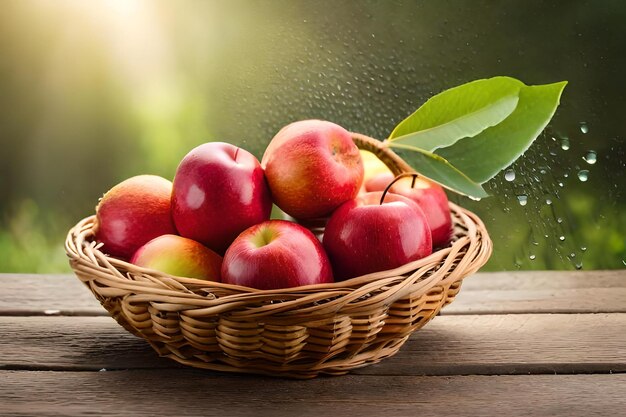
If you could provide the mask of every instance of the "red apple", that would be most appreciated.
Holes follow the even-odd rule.
[[[336,281],[343,280],[371,273],[395,268],[424,257],[432,253],[431,233],[424,215],[418,205],[408,198],[398,195],[387,193],[381,205],[382,192],[364,193],[339,207],[331,216],[325,230],[323,244],[330,258]]]
[[[416,178],[413,185],[413,178],[409,177],[405,177],[400,179],[392,185],[389,191],[396,194],[402,195],[416,202],[424,212],[431,230],[433,243],[433,247],[443,247],[449,244],[452,233],[452,220],[447,196],[444,190],[440,185],[421,177]],[[365,185],[367,191],[382,191],[393,181],[394,177],[392,173],[381,173],[371,178]]]
[[[171,275],[215,281],[220,281],[222,257],[200,243],[190,239],[175,235],[162,235],[150,241],[138,249],[132,257],[131,262],[136,265],[161,271]]]
[[[306,120],[290,124],[279,131],[270,143],[263,156],[262,163],[275,203],[288,214],[299,219],[306,219],[322,217],[328,214],[341,204],[357,195],[363,179],[363,166],[358,148],[354,143],[349,132],[340,126],[330,122],[318,120]]]
[[[172,191],[172,183],[162,177],[151,175],[140,175],[128,179],[111,188],[102,198],[96,208],[96,224],[95,233],[97,241],[102,242],[104,251],[110,255],[126,259],[130,258],[139,247],[156,237],[165,234],[175,234],[176,230],[172,220],[170,198]]]
[[[189,152],[182,160],[177,170],[173,184],[172,202],[173,218],[180,235],[200,242],[218,253],[223,254],[232,241],[244,230],[253,225],[269,219],[272,205],[271,199],[262,168],[258,160],[248,151],[226,143],[214,142],[200,145]]]
[[[271,220],[251,227],[239,235],[226,252],[222,266],[222,282],[260,289],[276,289],[323,283],[333,282],[332,269],[327,256],[321,244],[309,230],[295,223],[282,220]]]

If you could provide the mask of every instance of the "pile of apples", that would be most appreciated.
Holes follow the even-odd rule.
[[[451,236],[451,217],[445,192],[439,185],[422,178],[400,178],[384,193],[395,177],[373,154],[359,150],[347,130],[333,123],[319,120],[307,120],[293,123],[281,129],[271,141],[260,162],[248,151],[227,143],[213,142],[203,144],[190,151],[179,164],[173,182],[154,175],[140,175],[126,180],[115,186],[104,195],[96,208],[95,236],[105,253],[143,267],[154,269],[173,275],[210,280],[260,289],[276,289],[338,281],[397,267],[431,254],[434,248],[447,245]],[[319,218],[328,219],[323,236],[319,240],[311,231],[300,224]],[[273,203],[295,221],[269,220]]]

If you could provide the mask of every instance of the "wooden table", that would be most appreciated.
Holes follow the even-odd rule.
[[[480,273],[467,279],[457,300],[424,328],[413,335],[397,356],[342,377],[322,377],[304,381],[217,373],[185,368],[170,360],[158,357],[145,342],[127,333],[111,319],[79,281],[71,275],[26,275],[0,274],[0,415],[131,415],[308,416],[440,416],[487,415],[526,416],[626,416],[626,270],[617,271]]]

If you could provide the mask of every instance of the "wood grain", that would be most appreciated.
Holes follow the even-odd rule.
[[[78,315],[82,316],[107,315],[107,313],[85,285],[80,282],[74,275],[64,274],[51,275],[29,274],[0,274],[0,291],[4,296],[0,298],[0,315],[5,316],[36,315]]]
[[[503,313],[507,314],[524,313],[595,313],[626,312],[626,270],[608,271],[557,271],[481,273],[464,280],[461,291],[453,303],[442,310],[442,314],[492,314]]]
[[[371,373],[405,374],[420,375],[523,374],[527,373],[540,374],[626,372],[626,313],[601,314],[548,314],[449,316],[438,317],[423,329],[415,333],[403,348],[402,352],[367,371]]]
[[[542,271],[478,273],[465,280],[461,291],[455,302],[445,308],[441,314],[580,313],[613,312],[626,312],[626,269],[612,271]],[[0,274],[0,287],[2,294],[11,295],[0,298],[0,316],[31,315],[71,315],[90,316],[107,314],[87,289],[72,275]]]
[[[621,415],[626,406],[626,271],[581,271],[577,272],[524,272],[480,273],[466,280],[458,299],[428,325],[414,334],[398,355],[341,377],[298,381],[217,373],[186,368],[166,358],[159,358],[146,342],[131,335],[112,320],[83,285],[73,275],[0,275],[0,415],[22,416],[81,415],[125,416],[131,415],[308,416],[332,415],[337,416],[369,415],[406,416],[488,415],[533,416],[594,416]]]
[[[577,373],[591,373],[626,372],[626,313],[609,314],[559,315],[534,314],[514,315],[440,316],[414,334],[397,355],[378,364],[354,371],[364,375],[431,375]],[[158,368],[180,368],[178,364],[168,359],[158,357],[144,341],[129,334],[109,317],[0,317],[0,369],[61,370],[107,370]]]
[[[349,375],[342,377],[297,381],[257,377],[213,375],[193,370],[150,371],[138,370],[109,372],[49,372],[1,371],[3,389],[0,393],[0,414],[16,416],[89,415],[114,416],[147,415],[266,416],[310,416],[331,415],[336,417],[365,415],[412,416],[500,415],[505,411],[507,416],[598,416],[619,415],[626,407],[626,375],[580,375],[558,376],[550,375],[424,377],[415,376],[381,377]]]

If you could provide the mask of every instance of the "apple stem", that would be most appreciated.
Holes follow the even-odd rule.
[[[411,188],[413,188],[418,177],[418,174],[414,172],[406,172],[397,176],[387,185],[382,194],[379,205],[383,205],[384,199],[389,190],[399,179],[404,178],[410,176],[412,177],[412,183]]]
[[[235,153],[234,158],[233,158],[235,162],[237,162],[237,158],[240,148],[238,147],[236,147],[236,149]]]

